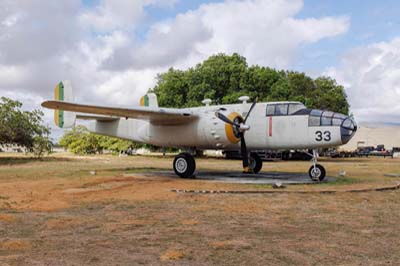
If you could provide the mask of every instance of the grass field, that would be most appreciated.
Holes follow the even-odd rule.
[[[172,193],[170,189],[249,190],[272,190],[271,186],[214,183],[192,179],[166,178],[142,173],[162,169],[171,169],[173,158],[145,157],[86,156],[56,155],[37,161],[22,155],[0,154],[0,265],[274,265],[400,265],[400,190],[356,193],[342,192],[351,189],[371,188],[391,185],[400,182],[400,178],[384,177],[385,173],[400,173],[400,159],[371,158],[326,160],[322,162],[330,176],[338,176],[339,171],[344,170],[347,177],[338,178],[336,182],[328,184],[290,186],[284,190],[313,192],[327,189],[342,191],[334,194],[309,193],[305,194],[288,193],[272,194],[195,194]],[[241,170],[241,162],[213,159],[197,159],[198,170]],[[310,162],[275,162],[264,164],[264,171],[306,172],[310,166]]]

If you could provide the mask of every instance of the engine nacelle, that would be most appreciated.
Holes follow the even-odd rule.
[[[214,112],[209,112],[204,118],[199,121],[199,131],[201,130],[205,137],[209,145],[217,149],[236,148],[240,140],[240,132],[236,127],[222,121],[216,117]],[[244,121],[243,116],[236,112],[231,112],[226,115],[230,120],[240,124]]]

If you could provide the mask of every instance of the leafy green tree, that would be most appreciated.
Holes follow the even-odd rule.
[[[200,64],[185,71],[173,69],[158,75],[157,85],[151,90],[157,94],[160,106],[171,107],[189,107],[200,106],[203,99],[210,98],[216,103],[236,103],[239,96],[246,95],[252,97],[258,96],[260,101],[300,101],[310,108],[326,109],[347,114],[349,110],[349,106],[343,86],[337,84],[335,80],[327,77],[320,77],[315,80],[303,73],[292,71],[285,71],[257,65],[249,67],[245,58],[237,54],[228,55],[218,54],[210,57]]]
[[[319,98],[318,105],[321,109],[325,109],[332,110],[342,113],[347,114],[349,113],[349,109],[350,107],[347,101],[347,97],[343,86],[337,84],[335,80],[329,77],[320,77],[315,80],[315,83],[319,90]]]
[[[103,153],[104,150],[110,151],[116,153],[127,150],[130,147],[136,147],[139,145],[131,141],[126,140],[122,140],[122,139],[94,134],[88,131],[86,127],[80,125],[75,127],[71,130],[65,132],[65,133],[59,141],[59,145],[72,152],[76,154],[90,154]]]
[[[26,111],[22,111],[22,103],[5,97],[1,97],[0,104],[0,145],[18,145],[26,148],[27,152],[33,152],[35,156],[40,157],[45,153],[50,153],[52,148],[52,144],[49,136],[50,132],[50,128],[44,125],[43,124],[43,114],[40,110]]]
[[[50,140],[49,136],[43,136],[39,135],[34,137],[33,146],[28,150],[33,153],[35,157],[40,158],[46,153],[48,154],[52,151],[53,145],[52,141]]]

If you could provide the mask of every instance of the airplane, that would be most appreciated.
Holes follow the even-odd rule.
[[[74,126],[77,119],[92,120],[88,129],[94,133],[109,136],[165,147],[176,147],[186,151],[174,157],[173,166],[174,172],[180,177],[185,178],[194,177],[196,166],[194,155],[195,151],[209,149],[229,151],[240,150],[242,156],[243,174],[258,174],[262,168],[262,159],[253,151],[267,149],[312,149],[312,164],[308,172],[311,179],[317,182],[322,181],[326,175],[326,169],[318,163],[318,149],[332,147],[346,144],[354,135],[357,130],[357,125],[353,119],[346,115],[329,111],[310,109],[300,102],[290,101],[257,103],[257,97],[252,103],[248,103],[249,97],[243,96],[238,99],[243,103],[233,104],[211,105],[211,99],[203,99],[204,106],[189,108],[167,108],[159,107],[156,94],[148,93],[140,99],[140,105],[129,108],[80,104],[74,102],[72,87],[70,81],[60,81],[55,88],[55,100],[44,101],[41,106],[54,110],[54,120],[56,125],[61,128],[69,128]]]

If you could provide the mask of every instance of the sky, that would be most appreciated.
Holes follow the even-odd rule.
[[[250,66],[256,64],[280,69],[301,71],[313,77],[329,76],[345,87],[352,113],[357,121],[400,123],[400,15],[400,2],[392,0],[326,0],[322,1],[312,0],[150,0],[0,0],[0,95],[22,101],[26,109],[40,108],[41,101],[53,98],[53,89],[58,81],[67,79],[71,81],[76,102],[106,105],[136,106],[143,95],[156,84],[156,76],[170,68],[187,69],[217,53],[231,54],[236,52],[246,57]],[[53,128],[53,135],[56,139],[63,132],[54,127],[52,111],[43,109],[45,113],[45,122]]]

